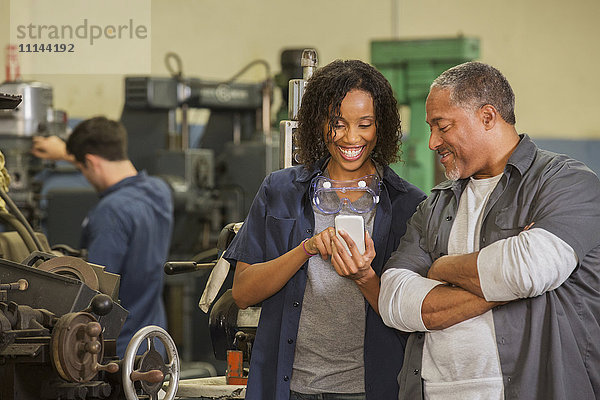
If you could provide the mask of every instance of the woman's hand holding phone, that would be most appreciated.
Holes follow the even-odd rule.
[[[336,219],[336,228],[337,234],[332,240],[332,264],[339,275],[354,280],[360,280],[372,272],[371,263],[376,254],[373,241],[368,233],[364,229],[364,223],[361,216],[338,216]],[[341,218],[342,222],[337,219],[340,217],[354,217],[360,218],[360,223],[357,218],[352,218],[352,223],[346,218]],[[350,234],[346,229],[348,229],[353,232]]]

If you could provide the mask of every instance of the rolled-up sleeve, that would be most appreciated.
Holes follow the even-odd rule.
[[[569,276],[577,265],[577,257],[572,247],[555,235],[543,229],[537,228],[522,232],[516,236],[500,240],[481,250],[478,256],[477,264],[482,292],[487,301],[508,301],[520,298],[535,297],[560,286]]]
[[[428,331],[424,324],[421,315],[422,304],[424,299],[431,290],[443,282],[425,278],[414,272],[404,269],[389,269],[381,276],[381,287],[379,297],[379,308],[380,314],[385,324],[393,328],[408,332],[421,331]]]
[[[423,300],[431,290],[442,282],[426,278],[427,272],[431,265],[432,261],[430,254],[422,247],[423,239],[423,226],[426,219],[427,199],[418,206],[417,210],[407,224],[407,230],[400,242],[398,249],[392,255],[386,264],[381,279],[381,285],[379,299],[379,309],[381,317],[386,325],[406,332],[419,331],[427,331],[421,317],[421,311]]]

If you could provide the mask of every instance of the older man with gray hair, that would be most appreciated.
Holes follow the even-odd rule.
[[[600,397],[600,260],[600,183],[596,175],[578,160],[539,149],[527,135],[517,133],[515,128],[514,94],[506,78],[496,68],[477,62],[469,62],[447,70],[433,82],[426,103],[426,118],[431,130],[429,147],[439,155],[449,180],[433,188],[431,196],[418,207],[397,250],[388,261],[381,279],[379,309],[385,324],[412,333],[407,344],[404,366],[400,378],[400,399],[595,399]]]

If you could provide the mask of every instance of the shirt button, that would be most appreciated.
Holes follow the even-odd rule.
[[[414,375],[418,375],[419,373],[419,369],[414,369],[413,372]]]
[[[507,377],[507,381],[510,382],[512,381],[512,379],[509,375],[509,377]]]
[[[293,339],[289,338],[288,338],[287,342],[289,343],[287,344],[292,344],[293,343]]]
[[[482,238],[482,242],[485,243],[486,242],[486,238],[484,238],[486,237]]]
[[[283,380],[287,382],[289,379],[289,378],[286,374],[283,378]]]
[[[422,339],[423,338],[423,334],[421,333],[420,332],[417,336],[418,339]]]
[[[446,221],[450,221],[454,218],[451,216],[447,216],[446,219]]]
[[[306,232],[308,234],[312,234],[312,229],[307,229]]]
[[[299,302],[295,301],[293,304],[293,307],[298,307],[299,306]]]

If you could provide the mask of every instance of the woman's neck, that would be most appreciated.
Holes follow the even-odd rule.
[[[342,169],[339,165],[329,162],[326,167],[330,179],[335,180],[348,180],[357,179],[370,174],[375,174],[376,170],[374,162],[370,158],[358,169],[353,171]]]

